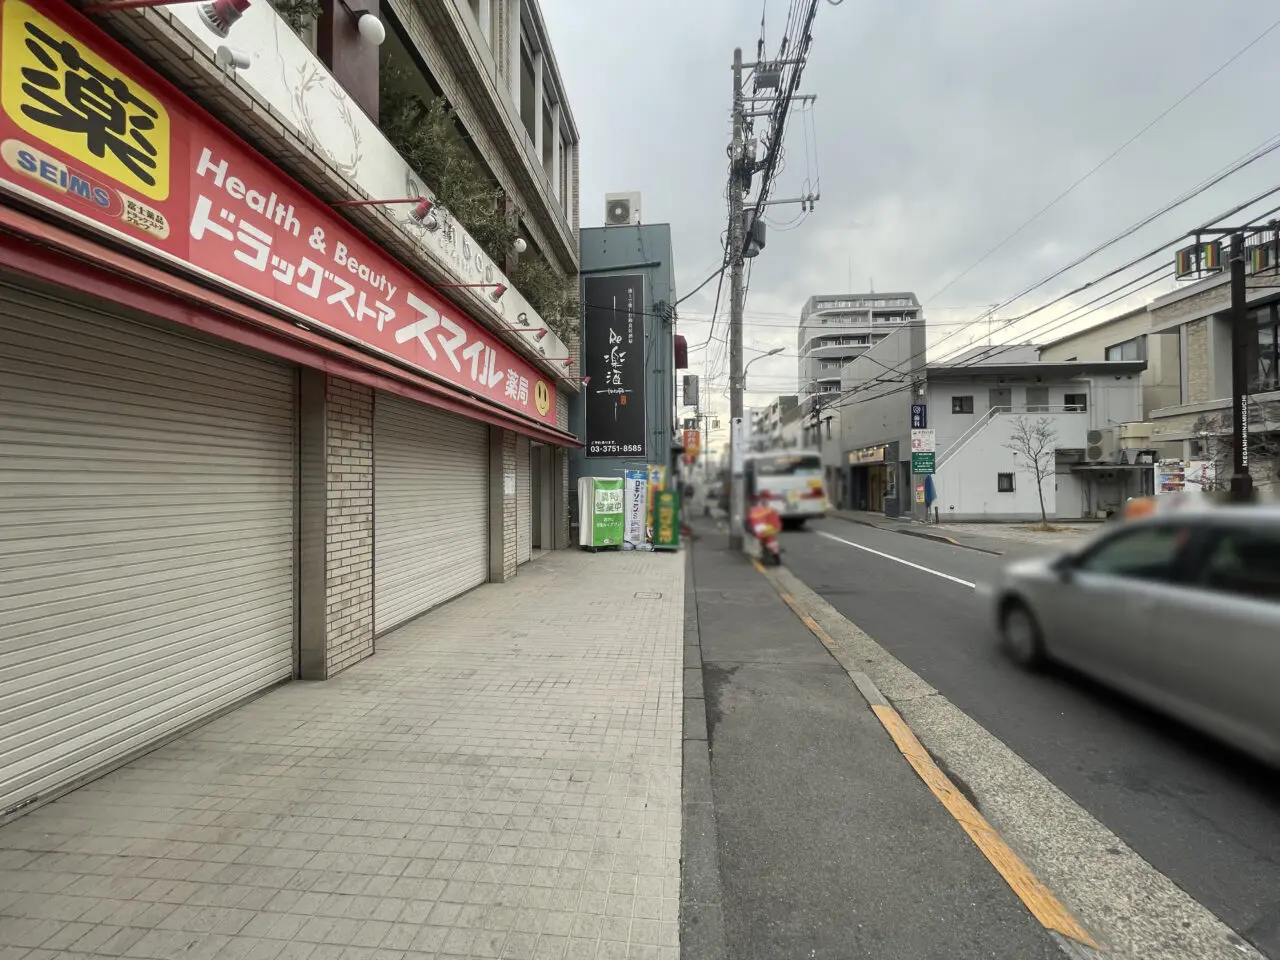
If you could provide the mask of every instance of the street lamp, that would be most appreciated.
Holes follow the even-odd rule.
[[[742,377],[742,388],[745,393],[746,387],[746,382],[747,372],[754,363],[762,359],[782,353],[785,347],[777,347],[764,353],[748,362],[743,370]]]

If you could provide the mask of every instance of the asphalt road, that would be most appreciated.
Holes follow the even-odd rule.
[[[967,584],[990,579],[1004,558],[834,519],[810,524],[806,531],[784,535],[785,561],[794,573],[885,648],[1022,757],[1170,879],[1270,957],[1280,960],[1280,776],[1237,754],[1078,675],[1061,669],[1042,674],[1024,673],[1000,656],[986,607]],[[820,531],[866,548],[862,549],[820,535]]]
[[[841,666],[738,551],[728,551],[723,537],[708,536],[692,545],[692,576],[701,658],[727,956],[735,960],[842,960],[853,957],[900,960],[920,958],[1058,960],[1059,948],[902,757]]]

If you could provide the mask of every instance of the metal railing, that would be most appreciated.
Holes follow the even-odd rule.
[[[939,469],[975,437],[986,428],[997,415],[1008,414],[1027,415],[1048,414],[1087,413],[1087,406],[1073,404],[1067,405],[1032,404],[1017,406],[996,406],[990,408],[938,457],[935,470]]]

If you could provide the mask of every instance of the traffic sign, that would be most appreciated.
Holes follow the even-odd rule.
[[[911,470],[914,475],[931,475],[935,473],[936,454],[932,451],[920,452],[913,451],[911,455]]]

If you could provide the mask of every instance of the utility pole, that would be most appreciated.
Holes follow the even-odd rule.
[[[732,136],[729,183],[729,221],[726,241],[730,274],[730,316],[729,320],[730,352],[730,498],[729,547],[738,551],[743,547],[744,494],[743,465],[738,455],[742,443],[744,395],[743,380],[743,291],[744,240],[743,203],[744,190],[749,187],[752,161],[747,158],[743,90],[743,61],[741,48],[735,48],[733,66]]]
[[[1230,485],[1231,500],[1246,504],[1252,500],[1252,479],[1249,469],[1249,337],[1245,257],[1245,239],[1243,233],[1237,231],[1231,235],[1230,258],[1231,311],[1233,430],[1233,469]]]
[[[1249,468],[1249,388],[1252,371],[1250,365],[1252,353],[1250,341],[1256,334],[1249,328],[1246,274],[1246,234],[1257,235],[1263,231],[1253,226],[1217,227],[1202,226],[1192,233],[1194,245],[1178,252],[1175,262],[1178,266],[1174,275],[1179,279],[1203,276],[1205,269],[1221,270],[1220,265],[1202,266],[1208,251],[1221,249],[1221,241],[1215,241],[1213,245],[1202,243],[1202,235],[1230,236],[1229,265],[1231,304],[1230,322],[1231,326],[1232,472],[1230,483],[1230,497],[1233,502],[1248,503],[1253,500],[1253,483]],[[1272,240],[1280,251],[1280,238],[1272,225]]]
[[[730,272],[729,361],[730,413],[730,507],[729,546],[741,550],[744,540],[744,467],[741,456],[745,451],[743,337],[745,291],[743,282],[744,258],[757,256],[765,246],[765,208],[771,204],[800,203],[803,212],[812,212],[818,198],[818,189],[794,199],[770,200],[770,192],[780,167],[784,135],[792,103],[813,101],[815,97],[799,93],[797,89],[808,55],[819,0],[804,0],[805,8],[793,31],[784,36],[776,59],[763,60],[763,35],[755,63],[744,64],[741,47],[734,50],[733,75],[732,134],[728,191],[729,217],[725,265]],[[766,148],[764,160],[756,160],[755,118],[768,118],[768,129],[763,138]],[[752,205],[753,219],[749,225],[744,218],[744,199],[750,192],[757,172],[762,173],[759,191]],[[743,88],[744,67],[752,69],[752,95],[746,98]]]

